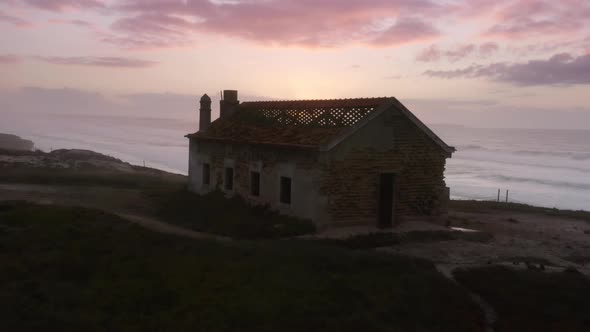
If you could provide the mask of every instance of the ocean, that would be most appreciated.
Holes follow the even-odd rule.
[[[457,152],[448,160],[445,174],[447,184],[451,189],[451,198],[462,199],[496,200],[500,188],[502,202],[508,189],[508,201],[563,209],[590,210],[590,130],[512,129],[501,129],[473,128],[451,125],[430,125],[432,129],[448,144],[457,147]],[[14,134],[34,141],[37,148],[47,151],[60,148],[73,148],[88,149],[114,156],[130,163],[152,167],[183,174],[187,174],[188,142],[183,136],[196,128],[196,119],[153,118],[136,116],[125,117],[118,115],[105,116],[45,114],[26,115],[8,112],[3,114],[0,124],[0,132]]]
[[[509,202],[525,203],[540,206],[579,210],[590,210],[590,130],[520,129],[504,129],[472,128],[457,126],[435,126],[431,128],[447,143],[456,147],[457,151],[448,161],[445,173],[447,184],[451,189],[451,197],[460,199],[496,200],[500,188],[501,200],[505,201],[506,189]]]

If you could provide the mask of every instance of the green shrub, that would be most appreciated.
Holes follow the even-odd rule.
[[[482,314],[463,289],[441,275],[426,261],[375,253],[354,251],[293,240],[248,242],[234,241],[229,244],[189,239],[152,232],[133,225],[120,218],[100,211],[78,208],[13,203],[3,205],[0,214],[0,225],[14,230],[0,235],[0,319],[3,331],[245,331],[328,331],[481,331]]]
[[[227,199],[222,192],[216,191],[203,196],[183,190],[179,191],[164,191],[148,193],[148,197],[155,203],[158,217],[166,221],[181,225],[199,231],[229,236],[237,238],[256,239],[264,239],[296,236],[315,232],[315,226],[311,221],[283,215],[271,210],[268,206],[254,206],[250,205],[238,196]]]

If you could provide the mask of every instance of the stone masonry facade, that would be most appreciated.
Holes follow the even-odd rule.
[[[264,127],[258,128],[247,122],[233,127],[229,121],[242,118],[235,116],[212,125],[215,129],[207,131],[208,123],[199,133],[188,135],[190,144],[189,161],[189,188],[193,191],[204,194],[214,190],[224,191],[227,196],[238,195],[252,204],[268,205],[272,209],[284,214],[312,220],[319,228],[356,225],[377,226],[380,218],[380,179],[383,174],[393,175],[392,213],[393,225],[413,216],[443,216],[446,212],[450,194],[444,180],[445,162],[454,149],[447,146],[404,109],[389,106],[349,133],[334,128],[324,131],[320,128],[311,129],[314,136],[305,137],[305,128],[275,127],[270,128]],[[252,140],[256,137],[261,137],[258,131],[262,131],[266,137],[280,133],[279,145],[265,139],[264,145]],[[309,145],[310,140],[325,136],[336,143],[329,145]],[[289,202],[285,203],[281,197],[284,179],[289,179]],[[231,133],[232,140],[217,136],[229,130],[240,131]],[[253,193],[252,173],[256,173],[257,191]],[[371,100],[362,99],[364,110],[371,107]],[[228,174],[232,174],[231,189],[226,186]],[[300,106],[289,102],[280,103],[288,103],[289,111]],[[346,110],[337,107],[338,112],[346,117]],[[205,167],[210,177],[204,181]],[[347,105],[353,104],[356,100],[345,100]],[[281,109],[266,112],[280,114]],[[296,144],[285,144],[289,138]],[[249,137],[241,142],[238,137]],[[270,102],[269,106],[281,105]],[[332,137],[346,137],[339,140]]]

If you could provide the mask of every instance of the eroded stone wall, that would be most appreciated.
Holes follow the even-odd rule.
[[[434,216],[446,213],[448,193],[444,180],[444,173],[446,157],[442,149],[409,120],[395,111],[388,111],[379,116],[328,152],[320,152],[254,145],[222,143],[192,140],[190,151],[190,187],[194,192],[204,193],[217,189],[223,190],[225,167],[234,167],[234,189],[226,195],[239,195],[254,204],[266,204],[279,212],[313,220],[320,227],[355,225],[376,226],[378,218],[380,173],[395,173],[394,196],[394,223],[401,222],[406,216],[427,215]],[[292,203],[287,205],[280,202],[280,176],[292,177]],[[260,172],[260,197],[252,196],[250,192],[250,173],[253,169]],[[201,184],[203,163],[210,163],[210,185]]]
[[[438,215],[446,213],[448,194],[444,180],[444,173],[446,157],[438,146],[411,122],[406,118],[390,111],[369,124],[339,145],[324,158],[324,170],[320,192],[329,197],[328,206],[330,219],[329,223],[333,225],[376,225],[378,218],[380,173],[395,173],[394,192],[394,222],[401,222],[404,216],[425,215]]]

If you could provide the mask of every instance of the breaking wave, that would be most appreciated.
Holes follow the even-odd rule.
[[[590,160],[590,151],[586,152],[555,151],[524,150],[508,150],[488,148],[478,145],[466,145],[462,146],[458,146],[457,149],[458,152],[465,151],[481,151],[501,153],[507,153],[522,156],[531,156],[535,157],[540,156],[546,156],[566,158],[582,161],[585,160]]]

